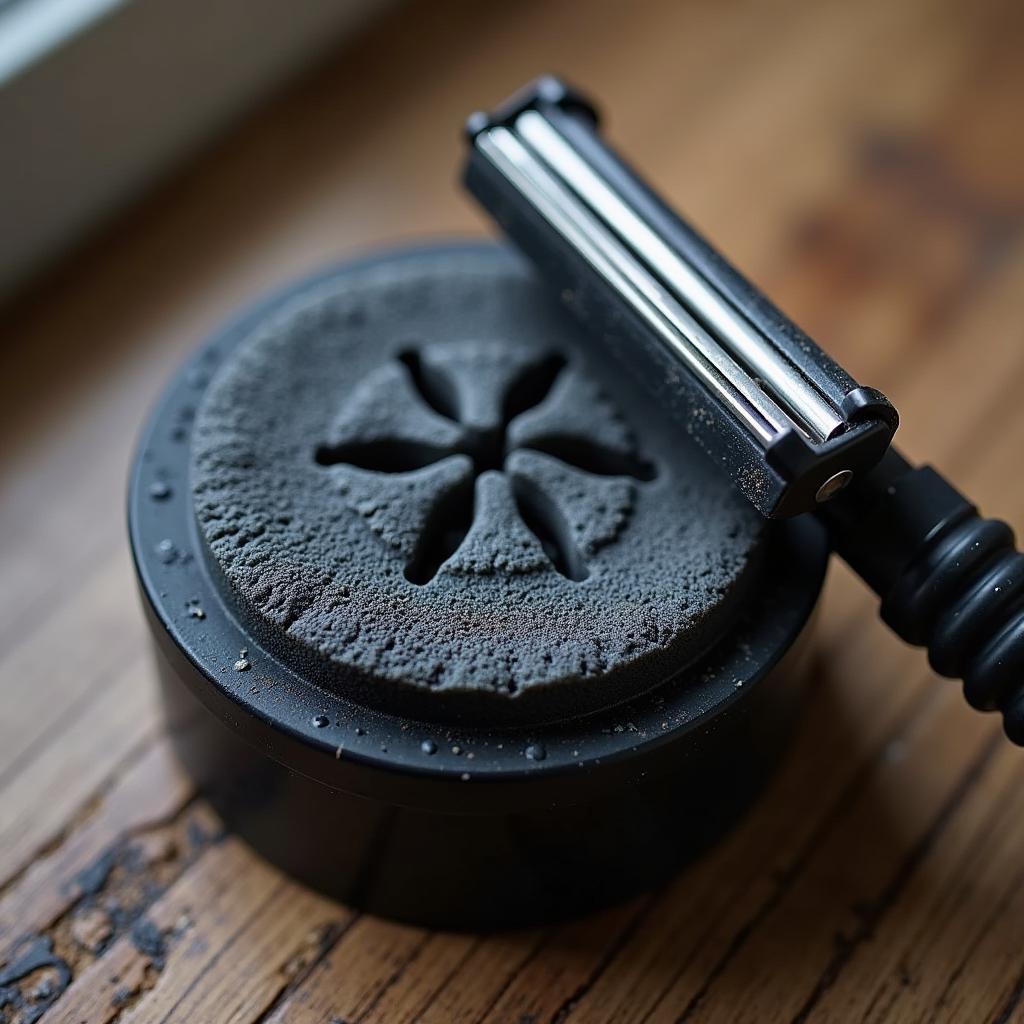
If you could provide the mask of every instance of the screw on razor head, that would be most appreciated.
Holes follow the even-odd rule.
[[[834,474],[824,481],[817,491],[815,496],[818,503],[823,503],[828,501],[849,484],[853,477],[853,471],[845,469]]]

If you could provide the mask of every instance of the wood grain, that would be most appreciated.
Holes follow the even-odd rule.
[[[455,185],[461,117],[543,69],[559,70],[605,98],[610,133],[654,182],[858,377],[887,390],[903,413],[903,449],[944,469],[990,512],[1024,523],[1024,407],[1019,398],[1024,372],[1024,9],[1009,0],[916,0],[614,3],[553,0],[503,8],[458,0],[399,7],[6,308],[0,362],[0,693],[0,1021],[291,1024],[540,1022],[1024,1021],[1024,760],[1000,740],[997,722],[968,712],[957,690],[880,627],[873,601],[848,571],[836,566],[823,601],[806,720],[784,764],[753,811],[712,853],[661,890],[595,916],[546,929],[485,936],[433,933],[360,915],[296,886],[228,835],[179,770],[163,737],[125,545],[121,495],[135,432],[173,365],[242,302],[320,263],[397,240],[481,230],[483,222]]]

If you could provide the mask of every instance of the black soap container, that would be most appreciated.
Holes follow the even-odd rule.
[[[371,912],[423,924],[476,929],[530,924],[581,912],[658,884],[720,835],[762,787],[785,744],[800,701],[802,640],[824,576],[829,548],[817,522],[763,522],[692,444],[613,368],[518,258],[496,244],[456,243],[393,252],[319,273],[257,306],[201,348],[169,385],[141,440],[129,483],[129,533],[173,743],[227,824],[265,857],[310,885]]]

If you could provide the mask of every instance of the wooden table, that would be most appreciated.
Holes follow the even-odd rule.
[[[4,316],[0,632],[0,973],[4,1022],[222,1022],[591,1021],[1024,1020],[1024,754],[1001,741],[998,721],[967,711],[955,684],[939,680],[877,622],[875,601],[842,567],[833,571],[817,633],[815,677],[803,730],[767,795],[725,842],[664,890],[586,920],[548,929],[486,937],[431,933],[358,914],[294,885],[228,835],[174,764],[162,730],[125,541],[123,490],[133,440],[148,407],[176,362],[242,302],[322,261],[400,239],[481,229],[483,222],[455,185],[461,117],[543,69],[560,70],[606,99],[610,132],[652,179],[857,376],[886,390],[904,414],[903,449],[943,468],[989,511],[1023,522],[1024,371],[1024,8],[1010,0],[778,0],[769,4],[552,2],[509,6],[443,0],[394,11],[21,298]]]

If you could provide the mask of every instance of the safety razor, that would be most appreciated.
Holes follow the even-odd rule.
[[[599,344],[643,385],[686,434],[728,473],[739,490],[768,518],[815,513],[828,525],[835,549],[881,597],[881,617],[907,642],[928,647],[931,665],[942,675],[963,678],[967,700],[979,710],[1001,710],[1008,737],[1024,746],[1024,557],[1015,550],[1013,531],[1004,522],[982,519],[969,501],[931,467],[914,467],[891,447],[899,415],[881,392],[859,384],[648,187],[602,137],[594,104],[554,77],[535,80],[491,112],[472,114],[467,124],[469,154],[464,174],[467,187],[540,270],[543,278]]]

